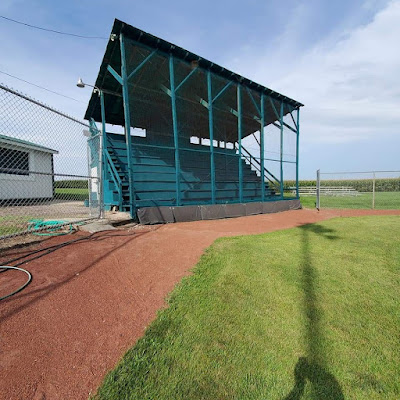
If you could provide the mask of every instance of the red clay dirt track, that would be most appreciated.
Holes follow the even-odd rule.
[[[0,399],[41,399],[87,399],[90,394],[94,394],[105,375],[144,332],[145,328],[156,317],[156,311],[165,305],[164,298],[181,278],[189,273],[205,249],[218,237],[262,233],[311,223],[338,216],[353,216],[377,214],[400,215],[400,211],[336,210],[317,211],[305,209],[274,214],[261,215],[222,220],[193,222],[102,232],[90,236],[82,231],[73,235],[56,237],[26,248],[1,253],[0,260],[4,261],[35,250],[74,239],[83,239],[21,266],[32,273],[33,281],[26,289],[0,303]],[[5,272],[0,275],[0,295],[4,295],[25,278],[20,272]],[[9,274],[16,274],[11,282]]]

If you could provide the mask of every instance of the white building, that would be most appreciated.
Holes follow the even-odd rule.
[[[58,153],[58,151],[30,142],[14,138],[8,136],[0,135],[0,201],[5,200],[18,200],[49,199],[53,198],[54,192],[54,176],[53,155]]]

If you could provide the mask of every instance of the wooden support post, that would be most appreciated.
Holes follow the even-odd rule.
[[[121,69],[122,86],[123,102],[125,125],[125,134],[127,153],[128,174],[129,190],[129,198],[130,214],[132,218],[136,218],[135,198],[134,187],[133,170],[132,166],[133,162],[132,148],[131,133],[130,106],[129,98],[128,79],[126,63],[125,46],[125,42],[123,32],[120,35]]]
[[[214,204],[216,203],[215,172],[214,147],[214,136],[213,131],[214,133],[213,120],[213,110],[212,87],[212,77],[211,72],[212,71],[208,70],[207,75],[208,100],[208,105],[209,127],[210,151],[211,187],[211,203]]]
[[[374,171],[373,174],[373,188],[372,205],[372,209],[375,209],[375,197],[376,181],[376,176]]]
[[[179,138],[177,118],[176,103],[175,79],[174,70],[174,59],[171,53],[169,56],[169,69],[170,79],[171,101],[172,111],[173,131],[174,137],[175,159],[175,168],[176,190],[176,205],[179,206],[181,205],[180,194],[180,169]]]
[[[104,94],[101,90],[99,91],[101,111],[102,126],[102,130],[100,140],[100,147],[99,151],[101,159],[100,160],[100,166],[101,170],[99,175],[100,177],[100,197],[99,201],[100,211],[100,218],[104,218],[104,188],[106,177],[106,165],[107,165],[106,161],[105,152],[107,147],[106,136],[105,108],[104,99]]]
[[[280,112],[280,196],[282,200],[284,196],[283,177],[283,101],[281,101]]]
[[[265,202],[265,170],[264,159],[265,145],[264,136],[265,116],[264,94],[262,93],[261,93],[261,102],[260,109],[261,113],[260,118],[261,116],[260,137],[260,166],[261,188],[261,200]]]
[[[296,128],[297,132],[296,141],[296,198],[299,198],[299,144],[300,124],[300,106],[297,110],[297,121]]]
[[[238,83],[237,88],[237,101],[238,123],[238,146],[239,158],[238,156],[239,163],[238,167],[239,177],[239,200],[242,204],[243,200],[243,180],[242,157],[242,112],[241,89],[241,85],[242,84]]]

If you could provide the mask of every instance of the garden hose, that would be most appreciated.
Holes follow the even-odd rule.
[[[73,231],[73,226],[71,222],[69,225],[69,230],[65,232],[60,232],[60,230],[64,228],[65,225],[67,225],[66,221],[58,220],[45,221],[41,219],[33,219],[28,222],[28,230],[33,232],[31,233],[38,236],[56,236],[67,235]]]
[[[16,290],[11,293],[4,296],[0,297],[0,301],[12,296],[24,289],[32,280],[32,276],[29,271],[18,267],[18,266],[34,260],[39,258],[65,246],[78,242],[90,239],[96,234],[94,232],[87,237],[82,237],[71,240],[63,243],[50,246],[46,248],[33,251],[28,255],[22,255],[6,262],[8,263],[13,263],[19,261],[15,266],[0,266],[0,273],[4,273],[8,270],[18,270],[23,272],[28,275],[28,280],[21,286]]]
[[[16,290],[6,296],[0,297],[0,301],[12,296],[19,292],[23,289],[32,281],[32,277],[29,271],[18,267],[19,266],[35,260],[40,258],[64,247],[68,246],[72,244],[86,241],[91,240],[101,239],[103,237],[98,235],[100,232],[94,232],[90,234],[91,235],[76,238],[65,242],[49,246],[45,248],[34,250],[27,254],[21,255],[13,259],[6,261],[6,264],[18,262],[13,266],[0,266],[0,273],[6,272],[8,270],[20,270],[28,275],[28,280],[20,287]],[[113,237],[121,235],[116,235],[112,235]],[[130,235],[123,235],[121,236],[132,236]],[[133,236],[137,235],[137,233],[134,233]]]
[[[22,268],[9,266],[0,266],[0,269],[5,270],[11,269],[16,270],[18,270],[24,272],[28,277],[27,281],[24,284],[14,291],[13,292],[1,297],[0,296],[0,301],[12,296],[17,293],[24,289],[31,281],[32,280],[32,276],[29,271],[26,270]]]

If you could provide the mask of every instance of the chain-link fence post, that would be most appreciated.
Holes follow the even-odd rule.
[[[372,192],[373,190],[372,197],[372,209],[375,209],[375,197],[376,181],[376,175],[374,171],[373,174],[373,185]]]
[[[320,171],[318,168],[317,172],[316,181],[316,207],[318,210],[319,212],[320,208]]]

